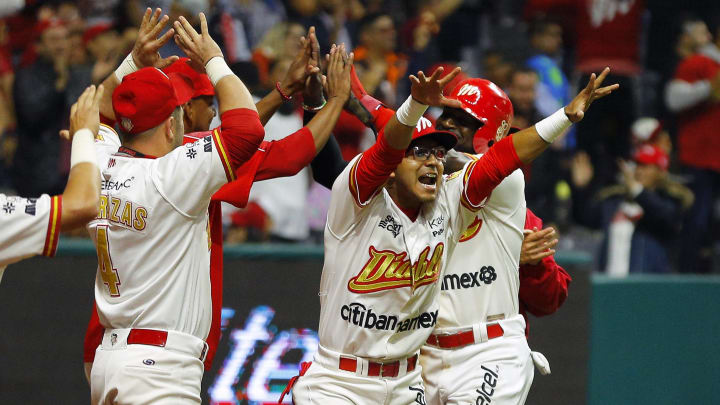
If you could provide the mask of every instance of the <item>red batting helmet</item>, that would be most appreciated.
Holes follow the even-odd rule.
[[[496,142],[507,135],[514,115],[512,104],[507,95],[494,83],[485,79],[471,78],[458,83],[448,98],[461,101],[462,109],[483,124],[474,135],[473,146],[476,153],[485,153],[489,146],[490,141]]]

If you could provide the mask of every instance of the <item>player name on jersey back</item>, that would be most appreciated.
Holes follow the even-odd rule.
[[[111,328],[142,328],[180,331],[205,340],[209,330],[211,319],[210,259],[207,209],[212,194],[227,181],[225,165],[215,148],[206,146],[213,143],[213,138],[209,137],[178,147],[166,155],[156,159],[119,146],[119,137],[108,127],[101,127],[100,135],[96,140],[96,149],[101,167],[101,195],[98,217],[87,226],[97,248],[98,264],[95,292],[99,318],[102,324]]]

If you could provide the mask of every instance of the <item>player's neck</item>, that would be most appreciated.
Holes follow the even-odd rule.
[[[418,199],[411,196],[403,196],[401,192],[400,194],[397,187],[394,187],[387,190],[389,194],[395,204],[410,220],[414,222],[417,218],[419,214],[421,207],[422,203]]]
[[[161,157],[169,153],[172,149],[160,136],[154,136],[146,138],[135,139],[122,145],[125,146],[143,154],[152,156]]]

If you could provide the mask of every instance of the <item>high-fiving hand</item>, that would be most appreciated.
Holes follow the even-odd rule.
[[[161,57],[158,50],[168,42],[173,36],[175,32],[172,28],[158,38],[158,36],[166,25],[169,19],[167,15],[160,17],[162,12],[159,8],[154,12],[149,8],[146,9],[135,44],[131,53],[134,61],[138,69],[146,67],[155,67],[161,69],[167,67],[178,59],[177,55],[164,58]]]
[[[419,71],[417,77],[414,75],[410,75],[409,78],[412,82],[411,87],[411,96],[418,102],[426,105],[443,107],[458,108],[462,107],[461,103],[457,100],[446,99],[442,93],[443,88],[459,74],[461,70],[460,66],[456,68],[453,71],[441,79],[439,79],[445,69],[438,67],[429,78],[424,75],[424,72]]]
[[[619,88],[619,84],[615,84],[608,86],[600,87],[603,82],[610,71],[610,68],[605,68],[600,75],[596,77],[595,72],[591,75],[587,85],[565,108],[565,113],[572,123],[576,123],[583,119],[585,113],[588,109],[593,101],[608,95],[613,91]]]
[[[65,131],[61,132],[61,137],[71,140],[75,133],[80,129],[87,128],[91,130],[96,137],[99,130],[99,102],[103,95],[104,89],[103,85],[97,86],[91,85],[85,89],[75,104],[72,105],[70,115],[70,128],[69,132]]]
[[[198,63],[204,67],[211,58],[218,56],[223,57],[221,49],[209,34],[207,20],[204,13],[199,13],[201,32],[199,35],[187,20],[187,19],[181,16],[178,21],[174,21],[175,34],[175,42],[192,61]]]
[[[349,97],[351,88],[350,73],[354,58],[353,52],[347,55],[344,43],[339,46],[333,44],[330,51],[327,69],[327,78],[326,83],[327,87],[328,99],[335,97],[340,97],[344,104]]]

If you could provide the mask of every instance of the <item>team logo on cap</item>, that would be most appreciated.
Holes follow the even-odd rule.
[[[496,141],[500,141],[505,133],[509,130],[510,125],[509,124],[506,120],[503,120],[501,124],[499,126],[496,132]]]
[[[420,132],[428,128],[432,127],[432,122],[428,119],[424,117],[421,117],[416,126],[416,131]]]
[[[477,86],[469,84],[464,84],[458,92],[457,97],[465,96],[465,102],[472,104],[476,104],[479,100],[481,96],[480,90]]]
[[[125,117],[124,116],[121,120],[121,126],[128,132],[130,132],[134,126],[129,118]]]

